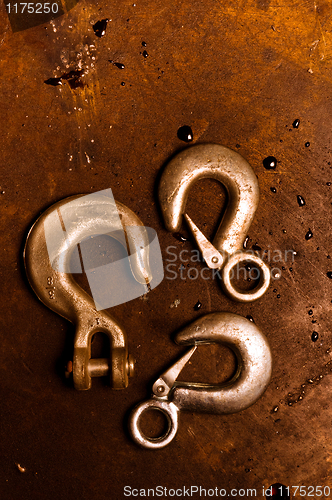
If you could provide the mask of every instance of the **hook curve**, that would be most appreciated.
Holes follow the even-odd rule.
[[[195,182],[203,178],[214,178],[225,186],[229,194],[229,203],[212,243],[219,251],[231,254],[242,249],[243,241],[249,229],[259,202],[259,188],[257,178],[248,162],[238,153],[226,147],[216,144],[200,144],[189,147],[174,157],[168,164],[161,177],[159,188],[159,198],[166,228],[172,232],[179,231],[190,189]]]
[[[204,384],[184,384],[180,382],[176,383],[172,397],[173,403],[181,409],[192,411],[220,413],[224,414],[238,412],[254,404],[261,396],[268,386],[272,372],[272,357],[270,348],[266,337],[254,323],[243,317],[232,313],[212,313],[200,318],[179,332],[175,339],[176,343],[183,345],[188,345],[206,343],[218,343],[223,344],[231,348],[235,354],[238,362],[238,368],[231,380],[225,384],[212,386]]]

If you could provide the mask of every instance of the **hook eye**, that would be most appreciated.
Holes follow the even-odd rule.
[[[254,301],[262,297],[268,288],[270,283],[270,270],[260,257],[244,252],[236,253],[231,256],[225,265],[222,271],[222,285],[228,295],[233,299],[242,302],[249,302]],[[253,289],[249,291],[243,292],[240,291],[233,286],[231,282],[233,268],[237,266],[238,270],[241,263],[251,263],[259,270],[259,280],[257,286]]]
[[[157,449],[165,447],[173,440],[177,432],[178,426],[178,408],[171,402],[154,399],[151,399],[138,405],[131,413],[129,419],[129,429],[133,440],[143,447],[150,449]],[[151,410],[160,411],[166,417],[167,425],[167,429],[165,433],[159,437],[155,438],[151,438],[144,435],[139,426],[139,421],[144,412]]]

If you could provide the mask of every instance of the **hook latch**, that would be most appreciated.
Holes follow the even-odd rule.
[[[186,214],[184,214],[184,217],[194,238],[205,262],[210,269],[221,269],[225,261],[225,258],[205,236],[194,223],[190,217]]]
[[[175,363],[159,377],[157,381],[153,384],[152,391],[155,396],[159,398],[164,398],[169,395],[170,391],[174,388],[175,383],[179,375],[195,351],[198,346],[195,345],[184,355]]]

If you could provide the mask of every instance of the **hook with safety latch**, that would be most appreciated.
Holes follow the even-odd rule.
[[[256,402],[264,392],[270,381],[272,370],[272,356],[267,339],[256,325],[241,316],[229,313],[211,313],[195,321],[178,333],[175,340],[177,344],[193,346],[181,359],[159,377],[152,387],[153,394],[151,399],[138,405],[132,412],[129,418],[129,429],[133,440],[143,447],[153,449],[161,448],[169,444],[174,438],[178,429],[178,417],[179,411],[184,410],[222,414],[236,413],[247,408]],[[178,376],[198,346],[203,343],[218,343],[226,345],[234,351],[237,361],[237,369],[232,379],[225,383],[218,385],[212,385],[200,383],[181,382],[176,380]],[[167,422],[167,429],[163,436],[156,438],[151,438],[144,435],[140,427],[140,419],[147,410],[158,410],[165,415]]]
[[[173,233],[179,231],[183,216],[189,226],[204,260],[209,268],[213,269],[222,270],[222,285],[225,291],[232,299],[243,302],[253,301],[261,297],[269,287],[270,279],[270,272],[268,267],[258,255],[243,251],[243,245],[259,202],[259,188],[256,176],[248,162],[239,154],[226,147],[215,144],[202,144],[193,146],[177,154],[167,165],[162,174],[159,185],[159,200],[166,228]],[[203,178],[214,178],[224,185],[228,194],[228,205],[212,243],[203,234],[185,212],[186,204],[190,189],[195,182]],[[258,281],[256,287],[251,290],[244,292],[236,288],[232,283],[232,274],[235,267],[239,268],[241,264],[251,263],[257,269]]]

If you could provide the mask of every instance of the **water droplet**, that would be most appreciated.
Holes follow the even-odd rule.
[[[276,293],[277,291],[277,289],[273,289],[273,292]]]
[[[144,58],[147,58],[148,56],[148,54],[146,50],[144,50],[142,55],[143,55]]]
[[[246,249],[247,247],[247,245],[249,241],[249,236],[247,236],[244,241],[243,244],[243,248]]]
[[[277,191],[275,187],[270,187],[271,192],[276,193]]]
[[[309,227],[309,229],[307,233],[306,232],[305,239],[307,240],[311,239],[313,237],[313,233]]]
[[[190,126],[186,125],[185,125],[181,127],[180,127],[177,132],[177,137],[181,140],[185,142],[191,142],[193,139],[193,132]]]
[[[172,236],[179,241],[182,242],[188,241],[188,238],[184,237],[181,233],[177,232],[176,233],[172,233]]]
[[[121,82],[121,86],[125,86],[125,82]]]
[[[297,201],[299,206],[301,207],[305,205],[306,203],[304,199],[301,195],[297,195]]]
[[[297,129],[299,127],[300,121],[301,120],[297,119],[293,122],[293,125],[292,123],[293,128]]]
[[[332,279],[332,272],[327,272],[327,277],[330,279]]]
[[[313,315],[313,311],[311,308],[308,312],[309,317],[310,316]]]
[[[50,78],[44,81],[44,83],[48,85],[55,86],[62,85],[62,78],[60,77],[58,78]]]
[[[123,63],[115,62],[111,60],[109,62],[111,63],[119,69],[124,69],[125,67],[125,65]]]
[[[145,47],[147,46],[147,43],[144,41],[142,41],[142,46]]]
[[[310,142],[306,142],[305,145],[305,147],[309,147],[310,146]]]
[[[277,298],[280,298],[282,296],[279,294],[277,294]]]
[[[96,36],[100,38],[104,36],[106,33],[107,24],[109,21],[109,19],[104,19],[99,21],[98,21],[93,25],[93,29]]]
[[[318,339],[318,333],[315,331],[314,331],[311,336],[311,340],[314,342],[316,342]]]
[[[251,315],[247,315],[246,318],[250,321],[254,323],[255,323],[254,319]]]
[[[269,156],[263,160],[263,166],[268,170],[275,169],[277,165],[277,159],[273,156]]]
[[[202,303],[198,300],[196,304],[194,306],[194,310],[197,311],[202,307]]]

